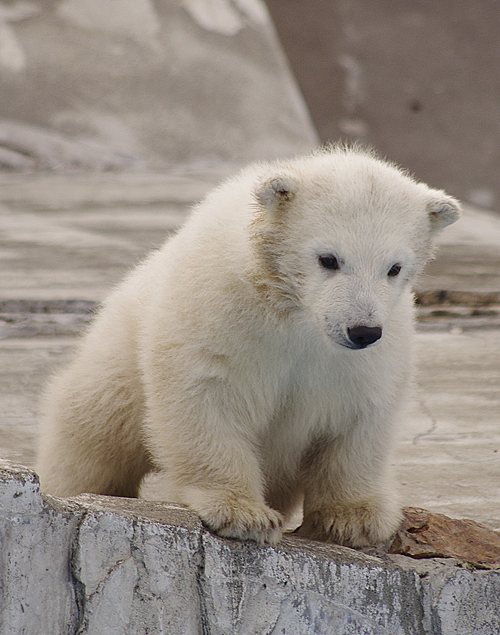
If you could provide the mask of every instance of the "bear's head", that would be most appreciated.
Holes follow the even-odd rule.
[[[343,149],[329,151],[275,166],[273,173],[257,183],[254,193],[257,204],[251,228],[251,238],[258,265],[252,279],[258,291],[282,313],[298,313],[314,322],[334,343],[349,349],[363,349],[376,343],[382,338],[403,297],[409,298],[412,284],[433,252],[433,237],[460,217],[460,207],[457,201],[444,193],[417,182],[403,171],[369,153]]]

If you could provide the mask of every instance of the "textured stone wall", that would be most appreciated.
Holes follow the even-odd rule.
[[[70,633],[105,635],[258,634],[413,635],[497,635],[500,630],[500,571],[471,570],[450,559],[417,561],[401,556],[374,557],[346,548],[319,544],[289,536],[275,548],[217,538],[204,529],[196,515],[177,505],[85,495],[67,501],[41,495],[36,476],[31,470],[5,462],[0,463],[0,534],[1,538],[0,627],[1,635],[51,635]]]

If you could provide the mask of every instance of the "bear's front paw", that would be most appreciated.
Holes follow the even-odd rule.
[[[283,518],[280,513],[257,501],[229,494],[216,496],[207,496],[203,504],[190,505],[200,516],[205,525],[210,529],[221,536],[243,540],[253,540],[260,544],[274,545],[281,539],[283,527]]]
[[[316,540],[325,541],[352,547],[361,547],[372,546],[388,539],[396,531],[402,520],[402,511],[395,506],[382,507],[367,503],[359,503],[357,504],[330,504],[324,509],[308,511],[305,515],[301,527],[297,530],[297,534]]]

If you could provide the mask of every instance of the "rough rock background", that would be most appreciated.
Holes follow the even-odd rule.
[[[4,0],[0,2],[0,166],[16,169],[143,169],[162,168],[181,163],[210,166],[215,163],[239,163],[307,151],[318,141],[301,95],[290,72],[265,5],[259,0],[55,0]]]
[[[285,0],[266,0],[282,42],[322,140],[349,139],[374,145],[382,154],[407,167],[422,179],[480,207],[500,209],[500,9],[497,0],[471,0],[467,2],[422,0],[403,2],[395,0],[311,0],[304,2]]]

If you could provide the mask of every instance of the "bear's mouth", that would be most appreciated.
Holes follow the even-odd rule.
[[[359,345],[353,343],[347,340],[340,341],[336,340],[335,341],[335,342],[344,348],[346,348],[350,350],[364,350],[368,348],[372,348],[374,346],[379,342],[377,341],[369,344]]]
[[[367,344],[357,345],[350,342],[341,343],[341,347],[342,346],[351,350],[363,350],[367,348],[370,348],[374,346],[378,343],[378,339],[377,341]]]

